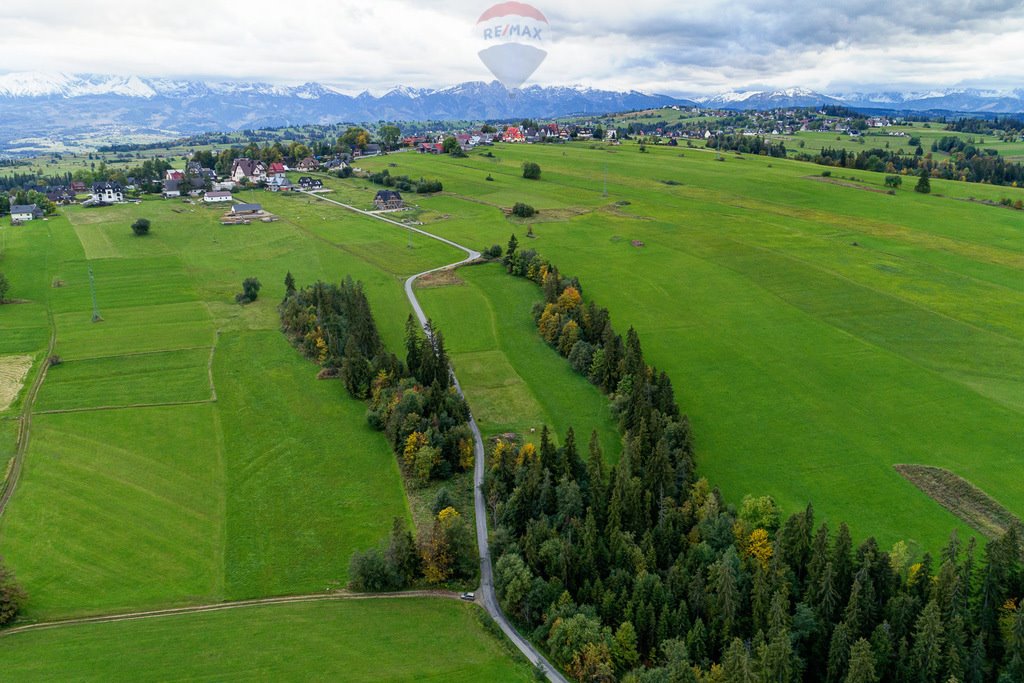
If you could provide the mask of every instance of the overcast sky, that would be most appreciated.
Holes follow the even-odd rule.
[[[925,89],[960,86],[1024,89],[1024,0],[785,0],[728,0],[533,1],[550,21],[545,46],[550,55],[527,84],[582,85],[613,89],[636,89],[678,95],[715,92],[737,88],[802,86],[833,92],[861,89]],[[476,55],[482,46],[474,26],[479,15],[493,3],[458,0],[425,3],[408,0],[309,0],[302,2],[263,0],[206,0],[200,3],[128,3],[112,0],[28,2],[15,0],[0,3],[0,72],[53,71],[299,83],[318,80],[354,93],[366,89],[378,94],[398,84],[419,87],[442,87],[469,80],[493,80]]]

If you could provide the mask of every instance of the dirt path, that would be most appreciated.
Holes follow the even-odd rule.
[[[457,592],[442,591],[415,590],[392,593],[354,593],[343,591],[293,596],[287,596],[209,604],[186,607],[77,618],[29,624],[0,631],[0,638],[30,631],[46,630],[80,625],[119,622],[237,609],[256,606],[292,604],[310,602],[346,600],[395,599],[422,598],[459,599]]]

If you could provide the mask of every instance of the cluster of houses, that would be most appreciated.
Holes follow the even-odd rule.
[[[311,171],[340,168],[348,163],[348,159],[338,158],[324,164],[309,156],[291,168],[280,162],[265,163],[261,161],[244,158],[236,159],[227,178],[219,179],[215,171],[204,167],[196,161],[189,161],[185,168],[167,170],[162,180],[162,196],[168,199],[186,196],[196,198],[209,205],[234,202],[232,191],[240,184],[260,185],[271,191],[285,191],[297,189],[285,174],[290,170]],[[77,204],[81,195],[88,194],[87,198],[81,201],[82,206],[93,207],[121,204],[129,201],[127,193],[136,188],[131,182],[126,185],[116,181],[96,182],[89,186],[78,180],[64,186],[38,187],[28,188],[46,195],[47,199],[57,205]],[[11,223],[18,224],[43,218],[44,211],[35,204],[11,206]],[[299,178],[298,189],[312,191],[323,189],[323,181],[310,175]]]

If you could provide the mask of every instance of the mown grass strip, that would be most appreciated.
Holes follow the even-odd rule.
[[[937,467],[909,464],[896,464],[893,469],[945,508],[957,516],[973,528],[991,539],[1001,537],[1010,527],[1021,524],[1021,520],[1004,507],[997,501],[972,483],[948,470]]]

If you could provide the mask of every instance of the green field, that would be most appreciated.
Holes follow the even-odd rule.
[[[603,452],[609,461],[616,461],[622,445],[605,396],[578,374],[538,336],[531,315],[531,306],[540,296],[540,289],[529,281],[510,278],[498,264],[461,269],[457,272],[465,284],[419,290],[417,294],[425,310],[444,333],[455,369],[475,417],[485,434],[518,433],[537,443],[542,425],[548,425],[560,442],[570,426],[575,429],[578,446],[583,454],[592,429],[598,430]]]
[[[65,209],[62,216],[7,231],[4,267],[13,284],[11,296],[27,303],[2,307],[3,353],[26,353],[43,360],[52,315],[61,364],[51,367],[37,401],[32,440],[17,491],[0,523],[0,551],[31,594],[26,616],[33,619],[325,590],[345,584],[351,551],[371,546],[388,533],[393,518],[410,516],[396,464],[384,439],[366,425],[363,404],[346,397],[340,383],[316,381],[316,366],[298,355],[279,332],[275,307],[283,293],[283,275],[290,269],[300,283],[351,276],[364,281],[387,342],[397,349],[408,309],[400,284],[406,275],[454,259],[456,250],[302,198],[252,195],[282,218],[277,223],[227,227],[219,225],[220,209],[159,200],[101,210]],[[265,283],[259,301],[243,308],[232,300],[247,275]],[[138,215],[152,219],[152,235],[136,238],[127,227]],[[91,270],[101,322],[92,322]],[[4,430],[3,453],[12,452],[14,430]],[[6,412],[19,411],[21,399]]]
[[[321,602],[251,607],[121,622],[74,626],[0,636],[4,680],[21,681],[165,681],[172,680],[265,681],[488,681],[532,681],[530,667],[509,655],[505,645],[481,628],[476,607],[448,600],[396,599],[380,600]]]
[[[651,362],[670,373],[682,406],[694,423],[700,470],[734,502],[746,494],[770,493],[789,511],[813,502],[818,513],[832,522],[847,521],[858,536],[875,535],[885,545],[901,538],[934,550],[954,527],[970,534],[954,517],[899,477],[891,466],[902,461],[947,467],[980,487],[1017,514],[1024,514],[1024,485],[1006,474],[1024,463],[1024,229],[1018,212],[960,200],[1024,195],[1023,190],[935,180],[931,197],[901,189],[894,197],[883,193],[883,175],[857,171],[858,182],[822,179],[815,165],[745,155],[718,161],[706,151],[654,148],[644,155],[629,143],[618,148],[579,146],[498,146],[494,158],[451,159],[405,154],[363,163],[372,170],[394,163],[391,173],[442,178],[446,193],[417,200],[429,229],[476,247],[505,243],[513,230],[522,237],[526,229],[503,218],[500,209],[524,200],[542,210],[533,227],[538,239],[525,243],[582,280],[586,295],[609,307],[620,330],[635,325]],[[526,159],[538,161],[545,171],[540,182],[522,180],[519,166]],[[609,196],[601,196],[606,171]]]

